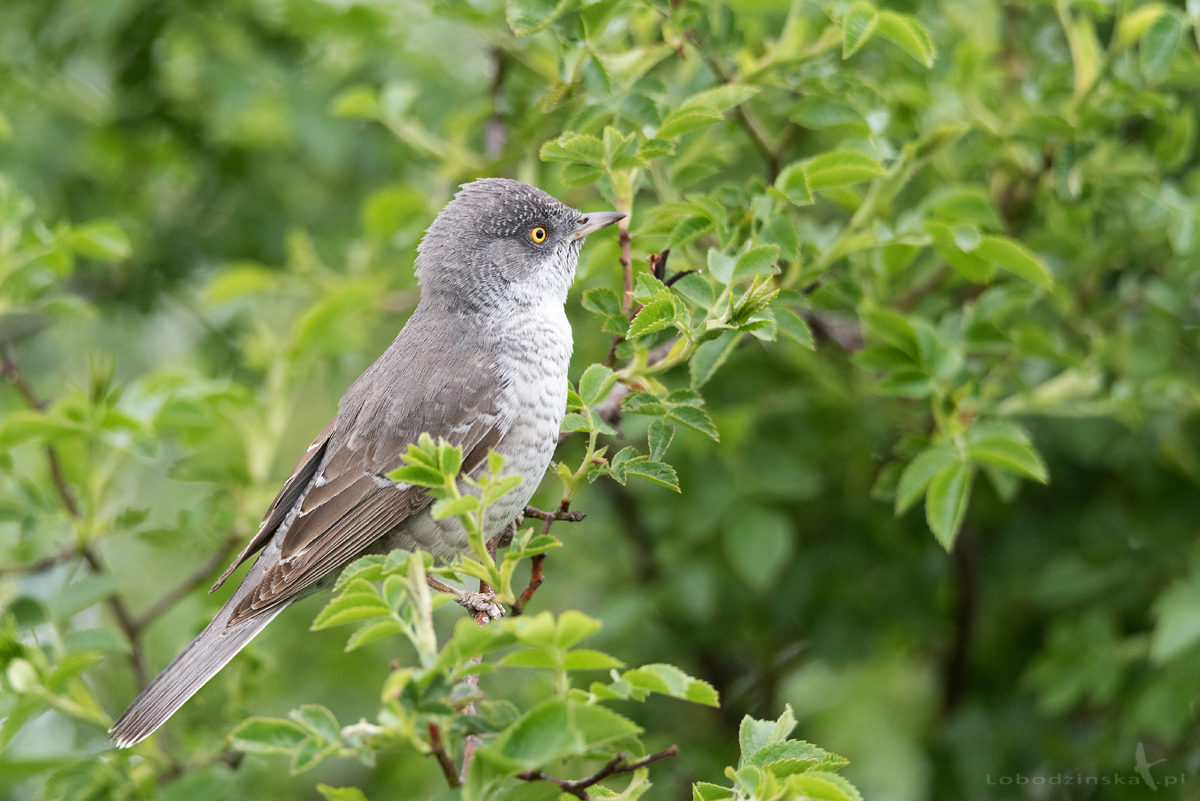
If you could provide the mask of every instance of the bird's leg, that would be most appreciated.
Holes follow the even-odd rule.
[[[480,592],[470,592],[459,588],[442,581],[431,575],[426,575],[426,584],[436,591],[446,593],[454,596],[456,602],[474,615],[477,622],[489,622],[481,619],[484,615],[490,620],[494,620],[504,616],[504,609],[495,602],[495,594],[488,587]]]

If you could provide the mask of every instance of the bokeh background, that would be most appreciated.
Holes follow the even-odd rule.
[[[634,167],[631,251],[636,269],[669,244],[671,269],[706,269],[708,250],[753,241],[779,245],[780,277],[815,334],[815,350],[788,338],[731,337],[727,362],[702,387],[721,442],[681,428],[670,454],[683,490],[599,480],[576,499],[587,520],[562,531],[535,608],[583,610],[605,621],[595,645],[628,661],[673,663],[721,690],[718,711],[662,700],[633,711],[660,747],[677,742],[681,755],[655,767],[653,798],[682,797],[736,759],[737,721],[795,709],[799,735],[851,759],[844,773],[871,799],[1200,797],[1200,642],[1200,283],[1197,10],[1193,3],[897,1],[886,19],[864,3],[752,2],[322,2],[318,0],[4,0],[0,5],[0,338],[6,354],[0,405],[0,662],[41,647],[49,660],[40,678],[9,671],[0,684],[0,795],[24,798],[316,798],[315,783],[358,784],[370,799],[430,797],[442,781],[432,761],[402,751],[369,770],[343,759],[295,777],[269,756],[228,765],[224,737],[238,720],[319,700],[347,721],[374,710],[396,643],[343,654],[344,631],[307,631],[320,600],[293,607],[169,724],[143,756],[107,752],[103,727],[136,692],[115,598],[136,618],[218,552],[250,536],[273,493],[354,377],[384,349],[416,302],[411,262],[420,233],[461,182],[484,175],[516,176],[584,209],[612,207],[615,170],[543,161],[541,147],[569,130],[600,137],[606,125],[645,144],[673,111],[715,85],[754,87]],[[964,506],[956,536],[934,537],[922,505],[894,514],[898,475],[930,443],[957,443],[983,417],[1018,424],[1040,456],[977,464],[949,503]],[[571,376],[605,357],[613,340],[579,304],[584,289],[622,286],[616,234],[592,237],[568,309],[578,340]],[[221,603],[197,586],[138,631],[148,672],[162,667]],[[851,149],[890,169],[828,184],[789,184],[787,166]],[[969,258],[990,235],[1017,242],[1054,281],[1007,266],[986,269]],[[886,347],[917,340],[919,368],[899,368]],[[56,446],[73,514],[45,461],[44,444]],[[646,424],[630,417],[622,435],[638,442]],[[558,487],[548,480],[537,500],[552,508]],[[683,367],[662,377],[672,387],[691,381]],[[175,755],[178,772],[162,772],[161,752]]]

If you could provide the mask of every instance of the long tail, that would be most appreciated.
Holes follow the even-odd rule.
[[[295,598],[231,626],[226,626],[233,610],[260,580],[267,569],[278,557],[278,544],[273,542],[269,544],[235,591],[208,625],[139,695],[109,730],[110,740],[119,747],[128,747],[148,737],[219,671]]]
[[[129,747],[146,738],[158,728],[217,673],[281,611],[284,605],[266,611],[260,615],[229,627],[224,624],[230,612],[228,603],[210,624],[145,688],[109,730],[110,740],[120,748]]]

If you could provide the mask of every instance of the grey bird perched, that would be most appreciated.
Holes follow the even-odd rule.
[[[584,237],[623,218],[618,212],[580,213],[540,190],[516,181],[492,178],[465,184],[429,227],[418,248],[416,273],[422,292],[417,308],[389,348],[358,378],[342,398],[336,418],[315,439],[271,505],[258,532],[213,587],[215,591],[244,560],[262,551],[242,582],[207,627],[143,691],[109,731],[113,743],[125,748],[149,736],[291,602],[333,582],[343,567],[360,556],[399,548],[427,550],[439,558],[449,558],[467,549],[467,535],[456,519],[433,520],[426,490],[391,481],[386,476],[401,464],[401,454],[424,432],[463,448],[463,474],[477,474],[492,448],[505,458],[505,472],[523,477],[521,485],[488,510],[487,528],[497,533],[522,511],[551,461],[565,408],[572,337],[564,306]]]

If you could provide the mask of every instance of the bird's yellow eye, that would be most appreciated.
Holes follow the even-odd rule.
[[[529,232],[530,239],[535,243],[539,244],[545,241],[547,237],[547,229],[543,226],[534,226]]]

